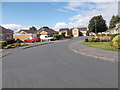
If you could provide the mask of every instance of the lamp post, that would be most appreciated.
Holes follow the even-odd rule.
[[[94,20],[95,24],[95,33],[97,36],[97,26],[96,28],[97,24],[97,22],[98,21]]]

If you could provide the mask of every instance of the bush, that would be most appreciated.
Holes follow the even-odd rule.
[[[111,40],[111,42],[113,38],[119,34],[112,34],[111,36],[110,34]]]
[[[95,41],[95,37],[91,36],[87,39],[91,42],[94,42]]]
[[[15,39],[17,40],[14,42],[18,43],[22,43],[23,41],[19,39]]]
[[[88,37],[87,39],[86,37],[85,42],[89,42]]]
[[[115,48],[120,49],[120,35],[118,35],[114,37],[110,43],[111,46]]]
[[[111,39],[111,37],[107,36],[101,36],[103,37],[98,37],[100,38],[100,42],[109,42]]]
[[[6,45],[7,47],[7,42],[5,41],[0,41],[0,48],[2,48],[3,49]]]
[[[11,44],[15,43],[15,39],[9,39],[11,40],[7,40],[7,44]]]
[[[53,36],[53,39],[56,40],[60,40],[61,39],[61,35],[60,35],[57,34]]]
[[[12,48],[12,45],[10,44],[4,47],[6,49]]]
[[[96,37],[94,42],[100,42],[100,38],[98,37]]]
[[[64,37],[70,39],[72,37],[70,36],[66,36]]]
[[[11,45],[15,47],[17,47],[22,45],[19,43],[15,43]]]
[[[106,36],[106,34],[101,34],[101,36]]]

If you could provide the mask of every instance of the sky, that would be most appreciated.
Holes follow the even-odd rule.
[[[15,32],[21,29],[27,29],[32,26],[38,27],[36,28],[39,29],[40,27],[47,26],[54,29],[58,31],[60,28],[64,28],[81,27],[87,27],[89,23],[89,21],[93,16],[102,15],[103,17],[106,21],[107,25],[109,25],[109,22],[112,16],[118,14],[118,2],[94,2],[95,0],[91,2],[70,2],[72,1],[64,2],[2,2],[2,25],[3,27],[11,29],[15,31]]]

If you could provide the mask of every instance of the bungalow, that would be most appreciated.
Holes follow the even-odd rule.
[[[72,29],[72,34],[74,37],[85,36],[86,36],[87,30],[86,26],[85,28],[72,28],[71,31]]]
[[[36,32],[37,36],[41,37],[39,36],[44,35],[42,36],[46,35],[53,36],[53,35],[58,33],[54,30],[48,27],[43,27],[41,28],[37,31]]]
[[[62,35],[60,34],[65,33],[65,36],[69,36],[70,35],[70,31],[69,28],[61,28],[59,31],[59,35]]]
[[[33,30],[22,30],[24,29],[20,30],[16,33],[14,35],[15,40],[18,39],[22,41],[24,41],[24,40],[32,37],[36,37],[37,36],[35,32],[37,31]]]
[[[115,25],[117,26],[116,27],[107,31],[108,32],[111,34],[116,34],[120,33],[120,23],[119,23]]]
[[[13,31],[9,29],[3,28],[5,27],[0,26],[0,42],[2,40],[6,41],[10,39],[13,39]]]

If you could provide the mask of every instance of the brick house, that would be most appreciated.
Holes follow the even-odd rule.
[[[60,34],[65,33],[65,36],[70,36],[70,29],[68,28],[61,28],[59,31],[59,35],[62,35]]]
[[[20,30],[16,33],[14,35],[15,40],[18,39],[22,41],[24,41],[24,40],[32,37],[36,37],[37,36],[35,32],[37,31],[33,30],[22,30],[24,29]]]
[[[6,41],[12,39],[13,39],[13,34],[14,32],[12,30],[4,28],[5,27],[0,26],[0,42],[2,40]]]
[[[87,28],[85,27],[83,28],[72,28],[71,31],[72,29],[72,34],[74,37],[85,36],[86,36],[87,30]]]
[[[41,28],[37,31],[36,32],[37,36],[45,35],[49,35],[52,36],[58,33],[59,32],[57,32],[54,30],[48,27],[43,27]]]

